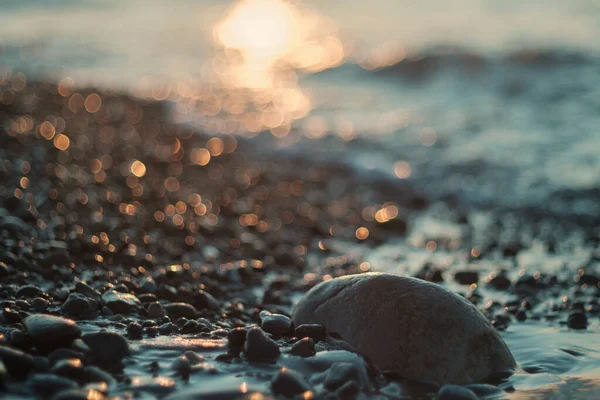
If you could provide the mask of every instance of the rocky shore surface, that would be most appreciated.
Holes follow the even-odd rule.
[[[254,149],[262,142],[224,135],[212,138],[188,126],[172,124],[168,103],[136,99],[126,94],[29,82],[15,74],[0,85],[0,303],[0,391],[10,399],[165,399],[373,398],[388,399],[411,398],[463,399],[550,396],[561,392],[571,399],[598,395],[600,383],[593,378],[547,378],[570,373],[576,360],[597,360],[600,349],[588,344],[598,340],[600,305],[600,239],[598,227],[530,213],[471,210],[450,200],[431,203],[407,183],[392,184],[356,177],[335,161],[317,165],[301,158],[265,157]],[[318,324],[292,324],[292,306],[312,287],[325,280],[376,270],[387,270],[443,285],[474,303],[502,335],[530,326],[580,333],[584,348],[563,348],[559,368],[511,347],[521,370],[512,376],[500,375],[470,385],[428,385],[383,371],[357,353],[335,333]],[[352,321],[369,324],[369,316]],[[389,331],[372,340],[391,337]]]

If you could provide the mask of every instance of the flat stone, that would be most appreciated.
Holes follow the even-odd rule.
[[[24,325],[35,346],[40,349],[45,350],[50,350],[61,347],[68,347],[73,341],[81,336],[81,330],[73,320],[51,315],[41,314],[28,316],[24,321]]]
[[[180,318],[194,319],[197,318],[197,311],[192,305],[187,303],[178,302],[176,303],[172,303],[164,305],[163,308],[167,315],[174,321],[178,320]]]
[[[465,384],[478,382],[495,372],[514,370],[516,364],[510,351],[494,328],[472,303],[442,287],[422,280],[387,274],[370,273],[334,279],[322,283],[311,289],[295,308],[292,319],[295,325],[314,323],[324,325],[328,331],[337,333],[360,353],[366,355],[381,371],[393,371],[406,378],[434,383],[440,385],[448,383]]]
[[[290,351],[290,354],[295,355],[302,357],[310,357],[316,354],[314,340],[308,337],[306,337],[294,343]]]
[[[61,308],[62,311],[69,316],[79,319],[85,319],[93,317],[98,312],[98,308],[97,304],[94,300],[83,295],[79,293],[71,293]]]
[[[324,340],[326,337],[326,329],[324,326],[317,324],[304,324],[296,327],[294,332],[294,336],[300,338],[308,337],[313,339],[317,341]]]
[[[118,314],[130,314],[136,312],[141,305],[141,303],[138,298],[134,295],[129,293],[123,293],[115,291],[107,291],[102,297],[105,304],[113,313]]]
[[[473,392],[467,388],[455,385],[444,385],[437,394],[435,398],[437,400],[479,400],[478,396]]]
[[[261,323],[261,327],[265,332],[270,333],[277,336],[286,336],[292,334],[292,322],[290,318],[284,315],[278,314],[272,314],[264,317]]]
[[[354,363],[340,362],[334,364],[328,371],[323,385],[330,391],[334,391],[338,389],[348,382],[355,382],[359,390],[367,386],[368,384],[368,378],[364,367],[362,368]]]

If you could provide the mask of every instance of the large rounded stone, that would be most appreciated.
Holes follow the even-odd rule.
[[[50,350],[61,347],[68,347],[73,341],[81,336],[81,330],[73,320],[51,315],[41,314],[28,316],[24,321],[24,325],[34,344],[39,349],[46,350]]]
[[[407,378],[439,384],[466,384],[480,381],[495,372],[511,370],[516,367],[514,359],[505,343],[484,316],[470,302],[438,285],[416,279],[387,274],[370,273],[339,278],[324,282],[311,289],[295,308],[292,320],[296,326],[313,323],[324,325],[329,332],[337,333],[360,353],[368,357],[381,370],[394,371]]]

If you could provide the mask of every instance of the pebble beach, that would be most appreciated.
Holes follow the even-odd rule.
[[[600,77],[594,49],[575,49],[561,44],[559,49],[506,51],[500,56],[448,46],[399,54],[397,47],[366,59],[358,50],[349,51],[342,30],[332,30],[309,42],[320,59],[287,58],[268,89],[248,88],[246,66],[229,47],[248,46],[255,66],[266,61],[230,29],[243,25],[247,1],[225,13],[214,34],[222,43],[211,59],[211,76],[164,83],[157,77],[128,78],[118,86],[104,78],[115,75],[80,67],[42,67],[48,55],[32,46],[15,46],[6,38],[0,61],[0,397],[14,399],[171,399],[595,399],[600,397],[600,243],[596,149],[600,149],[594,130],[600,98],[594,84]],[[377,279],[373,272],[405,278],[391,297],[389,288],[339,284]],[[483,332],[494,340],[473,346],[465,341]],[[302,18],[329,24],[313,10]],[[267,78],[264,71],[250,76],[255,83]]]

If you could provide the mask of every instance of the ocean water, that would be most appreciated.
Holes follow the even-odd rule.
[[[358,171],[397,179],[399,168],[401,177],[416,183],[428,196],[454,196],[469,202],[494,206],[548,208],[555,213],[567,213],[585,217],[598,215],[600,206],[593,197],[600,185],[600,135],[597,131],[600,120],[600,3],[593,1],[503,1],[463,0],[449,3],[435,0],[419,2],[379,0],[371,2],[252,0],[229,2],[201,0],[153,1],[5,1],[0,4],[0,67],[26,69],[29,79],[72,77],[76,85],[124,88],[144,96],[175,101],[177,117],[215,134],[269,130],[279,139],[265,146],[266,151],[290,151],[325,160],[334,159],[353,165]]]
[[[8,69],[24,71],[28,80],[51,78],[81,86],[89,85],[131,92],[140,97],[171,101],[173,118],[215,135],[236,133],[247,138],[258,156],[280,157],[299,156],[325,163],[340,163],[353,167],[356,177],[412,185],[431,199],[449,199],[472,207],[535,212],[593,225],[600,218],[600,2],[592,0],[558,1],[425,0],[317,1],[248,0],[244,1],[188,0],[103,0],[7,0],[0,2],[0,80]],[[544,373],[515,375],[510,382],[516,390],[509,398],[598,398],[600,324],[596,315],[585,333],[571,331],[560,325],[537,321],[511,326],[503,335],[521,366],[543,367]],[[559,257],[535,246],[519,254],[514,272],[543,270],[558,274],[566,264],[572,270],[587,264],[600,271],[582,240],[574,240]],[[434,257],[428,251],[394,242],[375,248],[354,249],[376,269],[411,274]],[[435,235],[450,240],[461,235],[460,226],[426,215],[413,222],[412,239]],[[494,272],[497,265],[484,265],[480,271]],[[149,361],[152,356],[141,353],[139,361]],[[482,293],[487,297],[498,299],[498,293]],[[460,259],[448,265],[461,268]],[[453,256],[437,252],[437,258]]]

